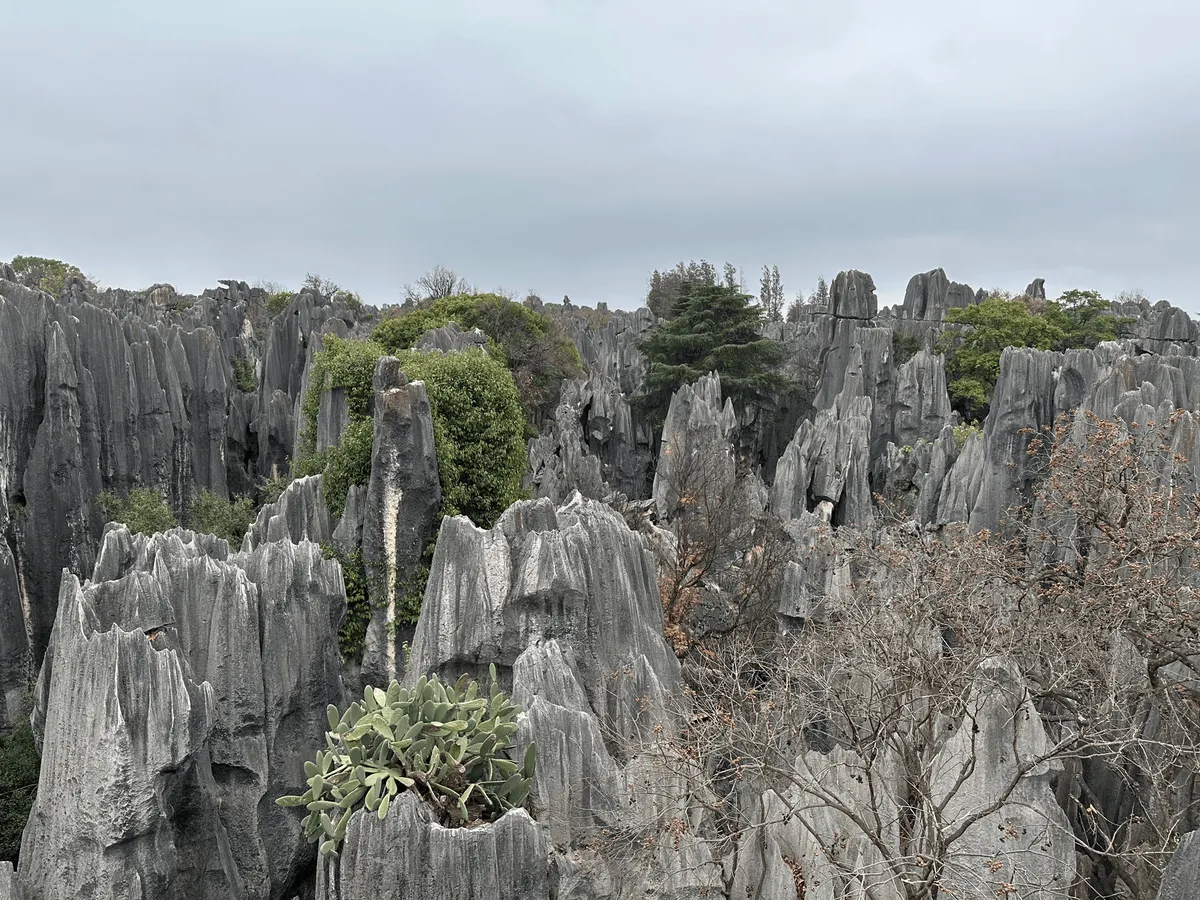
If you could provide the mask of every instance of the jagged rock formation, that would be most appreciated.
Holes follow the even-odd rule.
[[[39,664],[52,628],[62,568],[84,575],[90,571],[105,518],[94,499],[105,489],[122,494],[137,486],[160,490],[186,522],[191,501],[204,488],[222,497],[249,492],[258,478],[285,466],[295,440],[298,403],[313,332],[336,321],[345,333],[356,320],[348,307],[307,292],[297,295],[287,309],[271,320],[266,335],[256,335],[246,313],[250,304],[263,302],[265,293],[230,280],[198,297],[181,297],[168,285],[157,285],[146,292],[108,291],[97,295],[79,278],[70,278],[58,299],[17,283],[10,267],[0,271],[0,483],[10,514],[4,530],[9,546],[0,561],[0,620],[8,622],[20,611],[23,627],[7,629],[0,647],[0,690],[7,698],[25,682],[17,657]],[[243,391],[233,364],[256,372],[256,391]],[[13,600],[10,555],[22,586],[18,602]],[[21,522],[14,525],[12,511],[20,508]]]
[[[899,318],[939,322],[945,319],[947,312],[953,309],[962,309],[980,302],[988,296],[985,290],[973,291],[968,285],[950,281],[943,269],[939,268],[922,274],[914,275],[907,285],[903,302],[897,311]]]
[[[366,564],[373,611],[367,633],[363,661],[363,677],[368,683],[385,685],[403,674],[402,636],[397,632],[398,598],[414,590],[412,584],[431,538],[442,498],[434,440],[433,420],[423,381],[409,382],[395,357],[384,357],[377,362],[374,374],[374,434],[370,482],[366,492],[362,536],[363,557]]]
[[[277,897],[308,878],[314,854],[300,834],[299,817],[272,804],[273,797],[298,790],[304,782],[302,763],[321,745],[327,703],[342,703],[341,664],[334,635],[346,605],[340,570],[314,543],[267,542],[246,553],[230,554],[223,540],[178,529],[146,538],[118,526],[107,531],[92,579],[84,584],[64,573],[58,615],[39,679],[34,723],[41,740],[42,766],[37,800],[23,839],[19,882],[27,900],[97,895],[157,898]]]
[[[634,409],[615,381],[602,374],[596,373],[564,382],[554,419],[548,429],[530,442],[530,481],[538,496],[560,502],[576,490],[588,497],[600,498],[615,490],[630,496],[641,496],[647,491],[652,460],[651,448],[652,431],[648,423]]]
[[[412,681],[429,670],[451,678],[464,671],[478,677],[494,662],[526,710],[521,718],[520,744],[535,740],[540,748],[534,806],[557,847],[561,898],[642,896],[649,885],[659,885],[666,896],[686,896],[720,887],[719,871],[702,842],[684,835],[679,848],[663,850],[661,856],[623,863],[598,857],[583,844],[601,826],[633,828],[639,814],[647,820],[669,811],[652,806],[636,815],[631,805],[654,762],[629,750],[654,737],[657,728],[674,728],[668,699],[678,691],[679,665],[662,637],[662,620],[652,556],[642,540],[609,508],[576,495],[557,509],[546,499],[513,505],[490,532],[478,529],[462,516],[444,521],[405,679]]]
[[[241,549],[248,553],[262,544],[286,540],[296,544],[307,541],[322,545],[330,542],[332,535],[329,513],[323,495],[321,474],[294,479],[284,490],[277,501],[263,506],[245,535]]]
[[[524,810],[511,811],[496,822],[473,828],[447,829],[434,822],[431,809],[412,794],[401,794],[383,820],[362,809],[351,818],[339,860],[322,862],[319,868],[317,900],[551,900],[554,881],[548,843],[543,832]]]
[[[713,462],[723,471],[698,473],[698,478],[727,481],[733,477],[734,459],[729,440],[738,423],[732,402],[728,397],[723,400],[719,375],[711,373],[691,385],[683,385],[672,397],[664,423],[658,463],[655,472],[653,495],[660,518],[666,518],[679,502],[679,493],[684,482],[691,480],[691,471],[702,451],[712,447],[722,447],[721,460]]]

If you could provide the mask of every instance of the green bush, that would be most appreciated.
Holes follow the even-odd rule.
[[[125,524],[132,533],[141,533],[150,534],[166,531],[179,525],[178,520],[162,494],[150,488],[134,488],[123,498],[110,491],[100,494],[97,499],[99,504],[108,520]]]
[[[246,393],[254,393],[257,389],[257,379],[254,365],[247,359],[239,357],[231,361],[235,378],[235,383],[239,391]]]
[[[895,364],[900,365],[912,359],[922,348],[922,343],[919,337],[894,330],[892,334],[892,353]]]
[[[369,483],[371,468],[374,424],[371,418],[351,420],[338,443],[324,454],[323,479],[323,492],[328,510],[333,518],[340,518],[344,512],[346,500],[351,486]]]
[[[284,310],[292,300],[294,293],[290,291],[279,291],[268,295],[266,302],[266,307],[270,316],[274,317]]]
[[[341,566],[347,599],[347,610],[339,629],[339,648],[344,661],[357,663],[361,661],[366,633],[372,614],[366,571],[361,549],[346,553],[329,544],[321,544],[325,559],[336,559]]]
[[[15,256],[10,264],[21,283],[39,289],[57,297],[61,294],[67,277],[72,276],[82,276],[82,272],[75,266],[59,260],[29,256]]]
[[[256,513],[253,501],[250,497],[240,497],[230,500],[223,499],[208,489],[203,489],[191,507],[188,525],[192,530],[213,535],[226,540],[233,549],[240,548],[244,535],[254,520]]]
[[[36,796],[40,767],[40,759],[36,750],[33,733],[27,715],[23,715],[8,734],[0,733],[0,861],[8,861],[17,864],[22,834]]]
[[[480,528],[490,528],[509,505],[525,497],[520,485],[527,463],[522,407],[511,375],[497,360],[479,351],[446,354],[409,351],[396,354],[408,379],[425,381],[433,418],[435,442],[445,515],[466,515]]]
[[[527,409],[531,420],[552,414],[557,401],[562,380],[580,373],[582,368],[577,349],[549,316],[496,294],[473,294],[439,298],[429,305],[385,320],[372,332],[372,339],[393,354],[410,349],[421,335],[429,329],[442,327],[452,321],[467,330],[478,328],[489,337],[489,351],[511,371],[523,406]]]
[[[1117,339],[1122,327],[1131,320],[1109,314],[1110,304],[1096,291],[1071,290],[1064,293],[1057,302],[1035,301],[1025,297],[1012,299],[996,293],[979,304],[949,311],[946,321],[972,326],[965,335],[944,334],[940,348],[946,355],[947,387],[953,407],[968,421],[981,420],[986,417],[999,372],[1001,354],[1006,347],[1027,347],[1043,350],[1091,349],[1102,341]]]
[[[306,807],[303,829],[309,842],[319,842],[320,855],[335,858],[354,811],[363,807],[384,819],[393,797],[410,790],[437,809],[445,825],[464,825],[478,821],[491,821],[527,802],[535,776],[536,746],[530,743],[520,766],[507,755],[514,745],[519,710],[499,688],[492,665],[489,696],[480,696],[480,684],[463,675],[454,686],[444,685],[437,676],[422,676],[411,690],[392,682],[386,691],[367,685],[362,698],[342,714],[332,704],[328,708],[327,748],[304,766],[309,788],[303,795],[279,797],[275,802],[282,807]]]
[[[479,350],[448,354],[403,351],[396,354],[408,379],[424,381],[430,402],[445,515],[468,515],[477,526],[489,528],[509,505],[525,496],[519,485],[526,468],[524,418],[513,378],[500,362]],[[348,486],[369,481],[372,432],[370,409],[375,364],[385,349],[374,341],[350,341],[327,336],[324,348],[316,354],[302,410],[304,414],[302,452],[292,469],[296,476],[324,472],[331,481],[323,490],[332,514],[341,515]],[[337,448],[315,453],[316,421],[323,389],[337,387],[345,389],[351,425]]]

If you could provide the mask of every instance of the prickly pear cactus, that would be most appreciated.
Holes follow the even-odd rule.
[[[443,684],[437,676],[421,677],[411,691],[392,681],[386,691],[367,685],[361,702],[355,702],[343,714],[330,704],[326,749],[304,765],[309,789],[302,795],[277,798],[277,805],[288,807],[304,806],[308,812],[302,823],[309,841],[319,841],[322,856],[336,856],[352,814],[360,805],[384,818],[392,798],[402,791],[413,791],[437,807],[449,823],[464,824],[474,819],[492,820],[526,803],[531,790],[535,769],[536,748],[531,742],[520,765],[508,757],[517,729],[518,709],[498,686],[493,665],[489,694],[481,697],[480,684],[464,675],[454,686]]]

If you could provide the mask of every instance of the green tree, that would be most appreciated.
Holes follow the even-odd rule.
[[[1001,353],[1007,347],[1030,347],[1043,350],[1053,349],[1066,338],[1066,330],[1061,311],[1047,304],[1047,314],[1034,314],[1025,302],[993,296],[980,303],[947,312],[947,322],[972,326],[956,345],[949,335],[943,339],[942,348],[947,354],[946,368],[948,392],[953,406],[967,421],[981,420],[986,416],[994,388],[999,375]]]
[[[764,264],[761,276],[759,302],[763,310],[766,320],[775,322],[782,321],[784,305],[783,290],[778,266],[769,267]]]
[[[654,327],[643,341],[642,348],[650,363],[643,391],[637,400],[655,423],[662,423],[674,391],[712,371],[719,372],[724,393],[740,405],[762,401],[769,392],[788,388],[787,381],[771,370],[783,357],[783,345],[761,335],[763,310],[753,304],[750,296],[726,285],[691,282],[685,284],[675,306],[672,318]]]
[[[674,315],[677,302],[681,296],[696,286],[716,286],[719,282],[715,266],[705,260],[687,262],[680,262],[672,269],[662,272],[655,270],[652,274],[646,304],[657,317],[668,319]],[[731,291],[738,286],[737,269],[727,262],[724,268],[724,283]]]
[[[553,413],[557,404],[562,381],[583,371],[578,351],[556,322],[544,313],[496,294],[443,296],[425,306],[385,320],[373,332],[372,339],[393,354],[410,349],[425,331],[455,322],[464,329],[480,328],[490,339],[489,352],[510,370],[532,424]]]
[[[17,863],[20,849],[21,837],[36,795],[41,761],[36,749],[27,709],[25,714],[20,716],[12,730],[7,734],[0,732],[0,861]]]
[[[406,377],[425,382],[434,421],[435,443],[443,497],[444,515],[467,515],[480,528],[490,528],[508,506],[525,496],[520,484],[527,465],[523,411],[512,375],[495,359],[477,350],[448,354],[408,351],[397,354]]]
[[[1092,348],[1101,342],[1115,340],[1120,336],[1121,328],[1133,320],[1110,314],[1111,303],[1103,298],[1098,291],[1073,289],[1063,293],[1055,304],[1048,304],[1060,318],[1056,320],[1063,326],[1064,336],[1055,349]]]
[[[97,499],[104,513],[109,520],[125,524],[133,534],[140,533],[151,534],[166,531],[179,525],[178,521],[163,495],[157,491],[149,488],[134,488],[123,498],[111,491],[103,492]]]
[[[407,378],[425,382],[433,419],[435,444],[446,515],[466,514],[480,527],[490,527],[509,504],[524,496],[519,485],[526,469],[524,415],[513,377],[500,361],[480,350],[443,354],[403,350],[395,353]],[[369,481],[373,433],[370,411],[375,363],[387,350],[376,341],[350,341],[327,335],[323,349],[316,354],[302,408],[304,418],[301,455],[293,468],[296,475],[323,473],[327,479],[324,492],[332,514],[340,516],[349,486]],[[334,387],[345,389],[350,423],[338,445],[319,454],[315,450],[316,421],[323,390]]]
[[[82,276],[82,271],[75,266],[59,260],[30,256],[15,256],[10,264],[21,283],[44,291],[57,297],[61,294],[67,277],[72,276]]]
[[[814,293],[810,296],[810,302],[819,310],[828,310],[830,301],[830,297],[828,285],[822,275],[818,280]]]
[[[240,548],[244,536],[255,517],[255,509],[252,499],[248,497],[240,497],[228,500],[207,489],[202,489],[191,508],[187,526],[194,531],[214,535],[227,541],[234,550]]]

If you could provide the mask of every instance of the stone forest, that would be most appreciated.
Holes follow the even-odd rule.
[[[848,270],[786,308],[768,271],[755,298],[732,271],[697,262],[654,273],[645,305],[628,312],[477,292],[443,272],[401,305],[378,310],[316,275],[295,293],[228,280],[194,297],[161,283],[142,291],[100,290],[73,267],[25,257],[0,266],[0,899],[287,900],[718,900],[1194,900],[1200,896],[1200,325],[1169,303],[1033,283],[978,291],[935,270],[913,276],[901,303],[881,309],[871,276]]]

